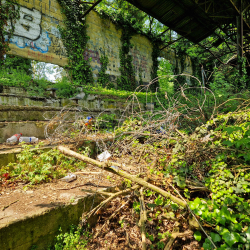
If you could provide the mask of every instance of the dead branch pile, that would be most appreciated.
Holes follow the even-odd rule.
[[[201,126],[190,138],[178,129],[189,125],[188,121],[195,123],[195,127],[204,123],[216,114],[216,101],[212,92],[204,87],[196,88],[191,88],[184,85],[174,96],[170,97],[165,93],[165,104],[156,92],[154,105],[161,109],[154,111],[151,106],[148,110],[142,106],[136,93],[129,98],[127,107],[118,119],[118,126],[114,131],[103,136],[100,124],[100,120],[96,119],[95,123],[92,127],[84,126],[85,117],[80,115],[77,110],[73,119],[65,109],[50,121],[46,129],[46,136],[52,140],[73,141],[78,142],[85,139],[95,141],[100,153],[110,154],[109,156],[98,161],[79,154],[63,146],[58,147],[63,154],[76,158],[112,174],[112,178],[136,184],[129,188],[128,187],[113,194],[101,194],[109,197],[89,213],[83,216],[83,223],[93,214],[101,214],[100,222],[94,230],[94,236],[90,249],[146,249],[151,246],[151,249],[180,249],[180,241],[186,241],[187,249],[201,249],[198,243],[193,240],[193,232],[200,229],[208,238],[216,249],[214,242],[208,236],[203,226],[188,207],[188,199],[183,198],[182,182],[192,192],[202,192],[206,196],[209,191],[201,181],[207,172],[205,168],[197,173],[190,171],[186,174],[184,179],[164,173],[167,167],[171,167],[170,163],[173,159],[173,155],[178,153],[179,170],[184,172],[182,163],[190,165],[194,162],[201,164],[218,150],[218,148],[210,149],[205,146],[210,140],[209,130]],[[198,94],[195,100],[189,98],[189,90],[197,89]],[[152,96],[148,91],[150,86],[143,86],[139,91],[146,91],[149,100]],[[153,241],[157,236],[159,240],[157,246]],[[209,104],[208,99],[212,97],[213,101]],[[117,217],[119,222],[121,227],[117,227]],[[69,118],[72,122],[67,122]],[[176,182],[179,187],[175,187]]]

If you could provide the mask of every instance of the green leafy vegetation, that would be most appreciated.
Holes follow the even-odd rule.
[[[186,187],[185,179],[189,176],[197,176],[197,170],[204,179],[201,180],[211,193],[209,198],[196,198],[189,203],[190,207],[194,212],[198,216],[205,222],[212,226],[210,236],[219,249],[249,249],[250,211],[249,201],[250,195],[250,173],[249,169],[250,159],[249,151],[250,147],[250,112],[248,110],[240,112],[230,113],[224,115],[220,115],[206,124],[196,129],[196,132],[189,138],[181,143],[177,143],[174,150],[175,153],[167,170],[179,180],[184,180],[183,184],[177,181],[177,185],[182,188]],[[210,239],[202,238],[206,241],[203,244],[204,249],[215,249],[209,240]],[[208,141],[201,144],[201,139],[208,135],[209,137]],[[198,148],[202,148],[202,153]]]
[[[10,50],[9,46],[9,42],[14,32],[14,26],[12,25],[8,30],[4,28],[10,21],[15,22],[19,17],[19,6],[15,4],[18,3],[14,0],[4,0],[6,1],[1,1],[0,6],[1,4],[0,19],[0,66],[2,66],[3,58],[4,60],[4,55]],[[7,40],[6,38],[7,35]]]
[[[103,55],[102,54],[100,60],[101,66],[101,70],[100,70],[97,82],[101,85],[100,86],[104,87],[109,86],[109,74],[106,73],[107,68],[109,61],[107,56]]]
[[[59,229],[59,233],[56,237],[54,246],[48,248],[48,250],[71,250],[76,249],[81,250],[85,250],[89,240],[90,240],[91,236],[90,232],[87,230],[82,229],[84,228],[77,227],[72,225],[70,228],[69,232],[63,233],[61,228]]]
[[[86,26],[85,19],[82,18],[83,13],[85,12],[86,6],[69,0],[58,0],[62,8],[62,13],[67,17],[64,21],[66,28],[60,27],[60,32],[65,46],[66,46],[69,64],[66,68],[67,68],[72,79],[74,84],[82,86],[83,85],[87,85],[93,84],[93,79],[92,70],[89,63],[91,59],[85,60],[84,56],[85,54],[87,43],[89,39],[86,32]]]
[[[60,178],[64,176],[69,172],[74,172],[78,169],[83,169],[85,166],[85,164],[79,161],[72,159],[67,158],[56,149],[49,149],[51,150],[41,149],[42,145],[41,143],[37,145],[31,151],[32,145],[28,145],[24,144],[23,149],[21,153],[17,155],[17,163],[10,163],[6,166],[0,169],[0,179],[3,186],[10,183],[23,182],[30,185],[33,185],[45,182],[50,182],[54,179]],[[84,154],[88,154],[88,148],[82,149],[81,147],[79,150]]]

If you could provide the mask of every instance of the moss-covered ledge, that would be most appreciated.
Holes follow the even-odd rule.
[[[36,250],[47,249],[47,246],[53,244],[54,238],[58,233],[59,228],[61,228],[63,232],[66,232],[72,224],[77,225],[81,216],[84,211],[89,211],[92,207],[94,201],[94,206],[100,203],[103,198],[98,195],[87,195],[77,199],[74,203],[69,204],[51,205],[47,207],[41,207],[39,208],[28,216],[18,220],[13,219],[7,223],[0,223],[0,250],[26,250],[31,249],[32,246],[36,246]],[[90,224],[94,224],[97,218],[93,217],[89,222]]]

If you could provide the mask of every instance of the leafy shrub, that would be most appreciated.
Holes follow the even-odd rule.
[[[55,88],[57,88],[56,94],[58,97],[67,98],[72,97],[76,94],[79,93],[79,90],[66,79],[68,78],[63,77],[61,81],[59,81],[55,84],[52,86]]]
[[[78,227],[72,225],[69,232],[63,233],[61,227],[59,230],[60,234],[56,236],[55,245],[51,247],[48,248],[48,250],[70,250],[77,249],[82,250],[87,249],[86,247],[91,236],[90,232],[87,230],[81,229],[80,227],[76,228]]]
[[[40,149],[41,143],[34,148],[37,150],[31,150],[32,145],[23,144],[23,151],[17,155],[17,163],[10,163],[5,167],[0,168],[0,179],[3,184],[18,181],[18,180],[32,185],[44,182],[48,182],[53,179],[60,178],[64,176],[69,172],[74,172],[78,169],[81,169],[85,167],[85,163],[77,160],[68,158],[62,154],[55,148],[48,151],[44,151]],[[87,150],[88,152],[88,147],[81,152],[85,154]]]

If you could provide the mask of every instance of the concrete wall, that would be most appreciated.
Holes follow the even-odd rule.
[[[15,32],[10,45],[11,49],[10,53],[16,55],[40,61],[49,62],[63,66],[67,64],[67,54],[58,29],[58,25],[63,26],[63,17],[60,6],[56,0],[17,0],[21,6],[20,13],[20,19],[15,26]],[[120,74],[119,67],[120,67],[119,50],[121,47],[121,39],[122,30],[117,28],[110,20],[102,19],[95,11],[91,11],[86,17],[86,21],[88,25],[87,32],[90,38],[85,53],[85,59],[92,58],[91,65],[95,79],[97,78],[101,68],[100,59],[102,54],[108,55],[109,61],[108,68],[106,73],[110,74],[110,80],[115,81]],[[151,81],[152,58],[151,59],[152,48],[152,44],[147,37],[140,35],[134,35],[130,41],[134,45],[130,52],[133,57],[133,62],[137,80],[139,80],[139,71],[141,70],[143,83]],[[162,51],[162,56],[170,60],[175,65],[179,60],[171,50],[166,49]],[[185,62],[184,73],[192,73],[192,68],[189,59]]]
[[[42,250],[53,244],[55,239],[55,236],[59,234],[59,228],[61,228],[63,233],[67,231],[72,224],[77,225],[83,212],[90,211],[91,208],[99,204],[104,199],[99,195],[84,195],[86,196],[78,199],[73,203],[57,205],[51,204],[44,207],[38,207],[37,211],[33,212],[26,217],[18,220],[12,219],[9,223],[0,223],[0,250],[27,250],[32,248],[35,245],[37,250]],[[97,220],[97,216],[93,216],[89,221],[92,226]]]
[[[26,121],[28,122],[0,122],[0,143],[6,142],[6,140],[14,134],[21,133],[24,135],[22,136],[34,136],[39,138],[40,139],[45,139],[44,130],[47,123],[45,122],[35,122],[29,121],[31,122]]]
[[[0,93],[0,121],[10,121],[31,120],[29,121],[45,120],[42,113],[46,112],[46,118],[50,119],[56,112],[60,111],[62,107],[75,105],[76,101],[69,99],[54,98],[36,97],[29,96],[27,92],[21,88],[3,86],[2,93]],[[104,111],[107,112],[115,112],[119,109],[124,109],[128,105],[123,100],[119,99],[115,96],[107,96],[103,95],[87,94],[83,92],[79,94],[82,99],[78,100],[78,104],[81,108],[87,114],[96,114]]]

